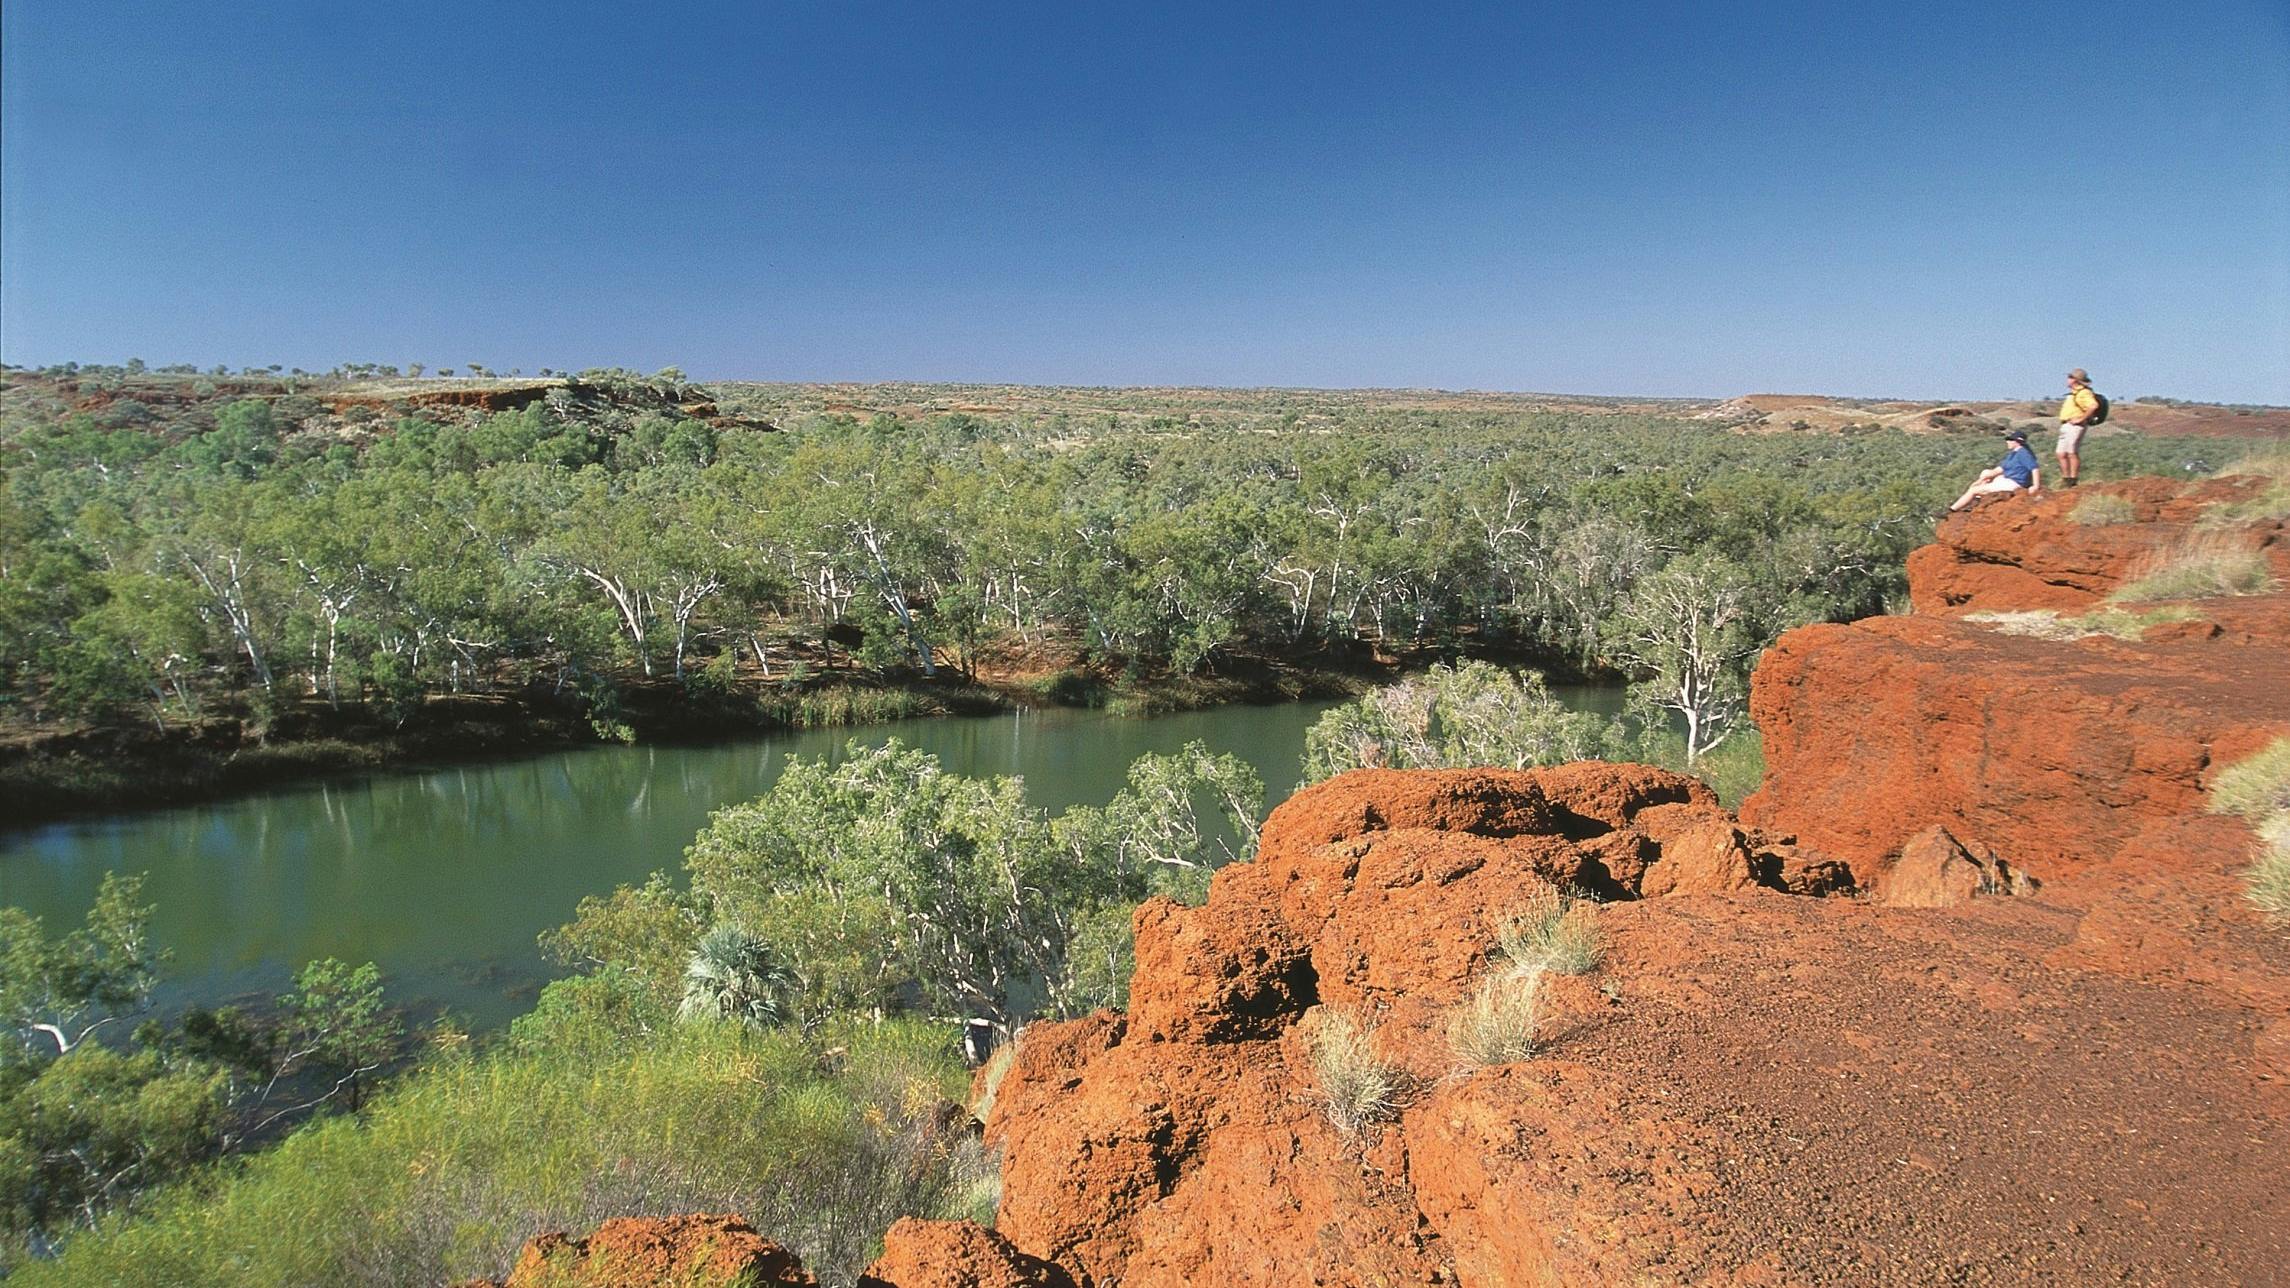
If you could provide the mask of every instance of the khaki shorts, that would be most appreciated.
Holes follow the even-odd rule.
[[[2060,454],[2072,454],[2077,452],[2080,441],[2086,431],[2086,425],[2063,423],[2060,428],[2056,452]]]
[[[2000,476],[1984,483],[1976,484],[1973,490],[1977,494],[2013,492],[2025,490],[2023,486],[2007,476]]]

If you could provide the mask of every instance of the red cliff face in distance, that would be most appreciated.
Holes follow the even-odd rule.
[[[1762,661],[1753,690],[1769,774],[1736,821],[1697,783],[1650,767],[1586,764],[1537,771],[1356,772],[1302,791],[1272,814],[1257,861],[1220,871],[1204,907],[1140,907],[1131,1010],[1027,1029],[983,1127],[1005,1162],[997,1233],[947,1222],[902,1224],[872,1282],[885,1284],[1292,1285],[2275,1283],[2290,1264],[2290,939],[2241,897],[2253,839],[2243,823],[2204,812],[2204,792],[2221,766],[2290,731],[2290,594],[2202,599],[2170,621],[2072,640],[2008,633],[1973,612],[2088,608],[2175,545],[2198,539],[2256,549],[2290,582],[2282,523],[2203,526],[2208,507],[2253,491],[2232,480],[2191,486],[2149,481],[1990,506],[1953,520],[1910,563],[1916,615],[1791,631]],[[1604,959],[1587,974],[1545,977],[1532,1058],[1478,1066],[1458,1055],[1454,1017],[1494,973],[1496,928],[1554,884],[1590,892]],[[1327,1115],[1315,1040],[1348,1021],[1396,1077],[1388,1110],[1349,1132]],[[2068,515],[2096,494],[2129,502],[2121,522],[2076,524]]]

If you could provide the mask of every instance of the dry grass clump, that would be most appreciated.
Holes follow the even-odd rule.
[[[2271,480],[2266,488],[2248,498],[2215,506],[2205,513],[2201,522],[2207,525],[2228,525],[2290,519],[2290,447],[2272,447],[2254,452],[2219,471],[2217,477],[2254,476]]]
[[[2221,772],[2214,781],[2209,794],[2212,812],[2239,814],[2256,826],[2263,826],[2276,817],[2290,812],[2290,736],[2276,740],[2265,749]]]
[[[2068,518],[2078,525],[2105,525],[2132,521],[2136,516],[2135,506],[2127,497],[2111,494],[2091,494],[2080,497]]]
[[[997,1100],[999,1088],[1014,1064],[1018,1045],[1014,1037],[995,1049],[981,1068],[979,1077],[975,1104],[971,1107],[973,1116],[982,1122],[989,1117]]]
[[[2260,856],[2247,875],[2249,886],[2248,899],[2263,912],[2277,918],[2290,919],[2290,811],[2276,816],[2261,832],[2262,848]]]
[[[2139,640],[2149,628],[2162,623],[2191,620],[2201,615],[2189,607],[2172,605],[2137,612],[2109,606],[2078,615],[2064,615],[2054,610],[2034,610],[1970,613],[1963,620],[1985,624],[2002,633],[2065,641],[2103,635],[2122,640]]]
[[[2213,812],[2237,814],[2250,821],[2260,836],[2260,855],[2246,875],[2249,900],[2262,911],[2275,918],[2290,918],[2290,737],[2282,737],[2254,755],[2219,773],[2209,792],[2209,807]]]
[[[1378,1059],[1373,1050],[1374,1025],[1364,1025],[1342,1013],[1330,1013],[1310,1042],[1310,1054],[1327,1118],[1340,1132],[1351,1136],[1370,1123],[1389,1120],[1398,1110],[1400,1084],[1398,1070]]]
[[[1578,976],[1596,968],[1603,956],[1603,945],[1585,903],[1553,886],[1538,886],[1525,909],[1500,923],[1495,931],[1498,949],[1514,974],[1545,971]]]
[[[1448,1035],[1451,1050],[1466,1067],[1479,1068],[1531,1059],[1536,1054],[1540,992],[1545,973],[1539,970],[1505,970],[1484,980],[1468,1002],[1450,1020]]]
[[[2261,594],[2275,585],[2265,555],[2230,532],[2198,531],[2141,562],[2132,578],[2116,590],[2110,598],[2117,603]]]

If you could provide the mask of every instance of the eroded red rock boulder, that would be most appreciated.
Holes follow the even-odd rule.
[[[1679,893],[1756,890],[1750,842],[1701,783],[1647,766],[1585,764],[1534,771],[1360,771],[1302,790],[1267,821],[1258,861],[1219,871],[1206,907],[1157,902],[1139,910],[1132,1014],[1029,1028],[988,1120],[988,1141],[1005,1149],[1002,1228],[1024,1250],[1071,1269],[1079,1281],[1132,1284],[1421,1282],[1449,1272],[1450,1254],[1437,1228],[1427,1227],[1410,1186],[1408,1138],[1388,1131],[1372,1146],[1336,1129],[1317,1094],[1312,1035],[1337,1014],[1372,1023],[1374,1049],[1413,1086],[1432,1087],[1455,1071],[1447,1027],[1490,961],[1497,926],[1564,885],[1633,897],[1644,882]],[[1590,984],[1569,980],[1550,989],[1552,1014],[1592,1013],[1611,1005]]]
[[[857,1278],[858,1288],[1075,1288],[1073,1279],[1056,1265],[1020,1252],[1004,1236],[969,1221],[933,1221],[907,1217],[894,1224],[884,1237],[884,1253]]]
[[[545,1234],[527,1242],[506,1282],[506,1288],[707,1288],[710,1284],[753,1288],[777,1285],[816,1287],[816,1279],[789,1250],[762,1236],[737,1214],[692,1214],[660,1217],[628,1217],[606,1220],[591,1235],[575,1239],[563,1233]]]
[[[1889,907],[1952,908],[1980,895],[2011,895],[2032,890],[2032,881],[2014,870],[2007,861],[1988,850],[1975,853],[1945,829],[1934,825],[1910,840],[1884,875],[1876,896]]]

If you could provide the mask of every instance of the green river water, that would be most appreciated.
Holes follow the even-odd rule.
[[[246,1001],[278,992],[301,963],[326,956],[381,965],[391,997],[421,1018],[447,1009],[475,1029],[495,1029],[526,1009],[552,970],[535,948],[537,934],[569,919],[578,901],[663,868],[680,874],[682,852],[712,810],[762,793],[791,756],[838,756],[849,739],[872,745],[893,737],[935,753],[952,772],[1023,776],[1031,802],[1050,811],[1110,800],[1137,754],[1174,751],[1194,738],[1253,763],[1275,804],[1295,788],[1304,732],[1327,702],[1264,707],[1231,707],[1145,720],[1065,709],[788,734],[708,747],[600,747],[503,762],[332,782],[207,805],[0,833],[0,902],[28,908],[56,932],[80,923],[105,871],[148,872],[145,897],[158,905],[153,937],[172,954],[159,1003]],[[1611,691],[1559,690],[1568,702],[1611,710]]]

